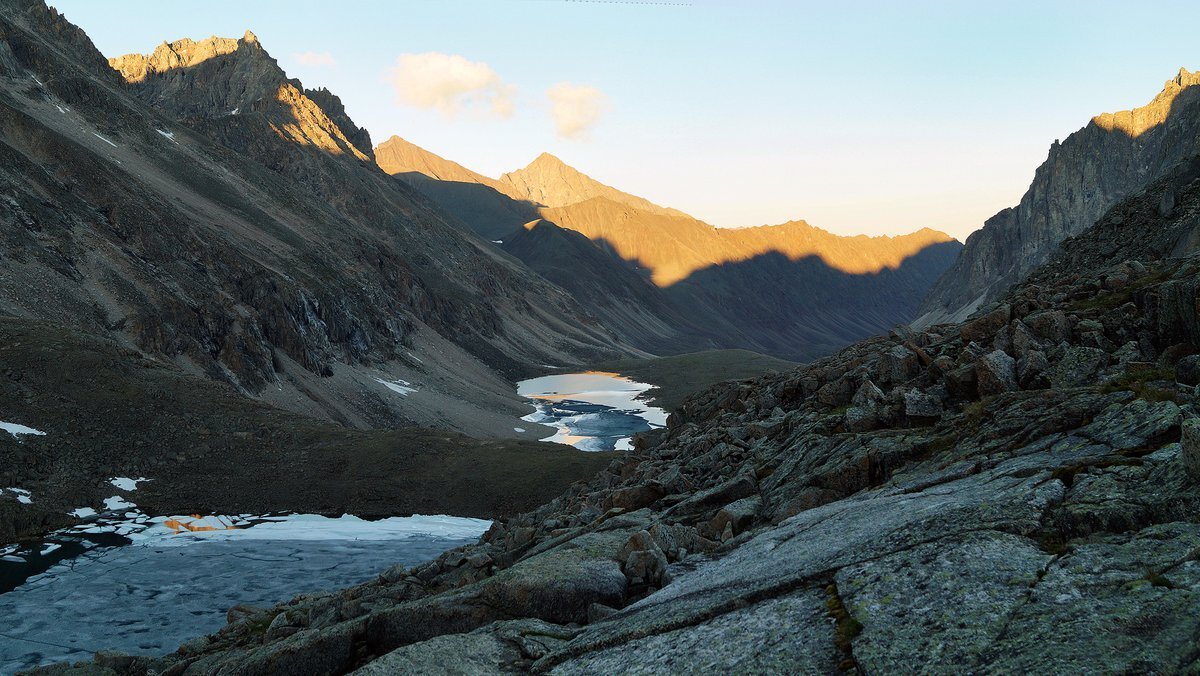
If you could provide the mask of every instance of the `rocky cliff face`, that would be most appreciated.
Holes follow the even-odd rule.
[[[81,32],[41,3],[8,1],[0,6],[0,179],[4,228],[0,240],[0,312],[51,321],[109,336],[286,408],[358,426],[422,424],[511,433],[509,415],[525,410],[504,378],[532,363],[574,363],[624,351],[568,295],[456,225],[424,198],[375,167],[367,134],[351,122],[336,97],[289,80],[251,33],[239,40],[180,41],[160,46],[150,57],[123,56],[110,67]],[[398,397],[378,381],[401,379],[425,384],[419,396]]]
[[[310,595],[270,609],[234,608],[224,629],[160,659],[104,655],[85,668],[127,674],[231,671],[378,674],[457,667],[467,671],[558,673],[657,671],[929,673],[998,672],[1192,673],[1200,668],[1200,392],[1200,264],[1195,243],[1200,207],[1200,159],[1193,159],[1108,212],[1097,227],[1067,241],[1045,266],[971,321],[875,337],[791,372],[718,385],[685,401],[664,430],[641,436],[632,454],[538,509],[497,524],[478,542],[411,569],[394,567],[372,582],[333,594]]]
[[[1089,229],[1097,219],[1117,202],[1163,175],[1177,162],[1200,151],[1200,77],[1200,73],[1182,69],[1152,101],[1141,108],[1097,116],[1087,126],[1052,146],[1046,161],[1037,169],[1031,186],[1017,206],[997,213],[969,238],[960,257],[931,290],[921,307],[921,325],[964,318],[983,304],[996,299],[1031,270],[1044,263],[1060,241]]]

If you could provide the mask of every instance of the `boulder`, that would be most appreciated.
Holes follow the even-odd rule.
[[[940,397],[915,389],[906,392],[904,396],[905,406],[905,415],[911,418],[935,418],[940,416],[944,410]]]
[[[883,391],[870,380],[867,380],[862,383],[850,402],[856,407],[865,408],[869,409],[886,403],[886,397]]]
[[[1176,365],[1175,369],[1176,381],[1181,384],[1191,386],[1195,386],[1200,385],[1200,355],[1190,355],[1179,360]]]
[[[883,382],[898,383],[903,383],[919,374],[920,370],[920,364],[916,353],[903,345],[896,345],[882,355],[880,362],[880,378]]]
[[[1051,370],[1050,379],[1052,386],[1058,388],[1074,387],[1093,383],[1102,369],[1109,364],[1110,358],[1106,352],[1098,348],[1077,346],[1071,346],[1066,349],[1061,357]]]
[[[1003,351],[997,350],[980,357],[977,361],[975,370],[978,381],[978,391],[981,396],[989,396],[1020,389],[1016,379],[1015,360]]]
[[[715,533],[722,533],[727,525],[732,527],[732,531],[734,535],[740,534],[753,524],[762,508],[763,502],[760,496],[756,495],[732,502],[721,509],[712,520],[710,525]]]
[[[1190,418],[1183,421],[1182,426],[1182,438],[1179,458],[1188,476],[1195,482],[1200,482],[1200,418]]]
[[[858,406],[853,406],[845,411],[843,420],[846,430],[852,432],[864,432],[879,428],[882,425],[880,417],[874,408],[866,408]]]
[[[1071,327],[1069,319],[1062,310],[1045,310],[1028,315],[1023,321],[1033,334],[1042,339],[1056,344],[1071,339]]]
[[[960,334],[964,342],[988,342],[1009,323],[1011,316],[1011,306],[1004,304],[978,318],[968,322],[961,327]]]
[[[1050,368],[1049,360],[1041,350],[1031,350],[1025,356],[1018,360],[1017,367],[1017,377],[1019,385],[1024,389],[1045,389],[1050,383],[1047,374]]]
[[[369,663],[354,673],[363,676],[382,676],[394,674],[444,673],[475,674],[504,672],[509,665],[521,658],[521,652],[515,644],[483,631],[442,636],[419,643],[401,647]]]
[[[951,396],[967,399],[975,398],[978,388],[978,379],[976,369],[973,365],[965,365],[947,372],[943,377],[943,383]]]

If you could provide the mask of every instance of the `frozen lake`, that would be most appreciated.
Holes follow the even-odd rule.
[[[521,419],[553,427],[559,432],[542,440],[572,445],[586,451],[629,450],[632,434],[666,425],[667,412],[646,402],[642,397],[653,385],[637,382],[613,373],[587,372],[545,376],[518,382],[518,393],[534,402],[537,410]]]
[[[477,540],[491,522],[451,517],[400,517],[368,522],[354,517],[328,518],[312,515],[202,517],[149,517],[130,507],[131,511],[106,512],[88,524],[48,536],[44,542],[5,548],[7,558],[0,561],[0,589],[11,589],[0,598],[0,675],[51,662],[86,660],[96,651],[110,649],[132,654],[165,655],[190,638],[214,632],[225,624],[225,610],[236,604],[270,606],[306,592],[331,591],[367,581],[394,564],[416,565],[448,549]]]

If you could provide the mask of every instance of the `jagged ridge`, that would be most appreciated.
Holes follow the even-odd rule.
[[[1001,296],[1008,288],[1045,261],[1061,240],[1089,229],[1112,205],[1166,173],[1175,163],[1200,151],[1200,77],[1200,73],[1180,69],[1178,75],[1165,83],[1162,91],[1145,107],[1097,116],[1088,125],[1052,146],[1045,162],[1038,168],[1030,187],[1016,207],[1004,210],[989,219],[980,230],[970,236],[961,255],[930,292],[921,307],[921,325],[964,318],[983,304]]]

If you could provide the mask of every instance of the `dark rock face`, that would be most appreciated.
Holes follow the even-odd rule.
[[[1052,146],[1047,159],[1037,170],[1031,186],[1017,206],[997,213],[969,238],[959,258],[930,291],[920,309],[922,325],[965,318],[981,306],[1002,296],[1006,290],[1048,259],[1060,241],[1087,230],[1114,205],[1170,171],[1177,162],[1200,152],[1200,79],[1200,73],[1181,69],[1175,78],[1166,82],[1163,91],[1145,107],[1095,117],[1087,126]],[[1155,208],[1170,211],[1176,202],[1172,193],[1163,193]]]
[[[1195,481],[1200,481],[1200,418],[1191,418],[1183,422],[1183,430],[1180,457],[1180,463],[1191,479]]]
[[[119,673],[212,671],[288,659],[307,650],[344,668],[435,670],[452,650],[463,650],[462,663],[499,670],[572,673],[637,669],[755,671],[852,669],[864,673],[1013,671],[1186,673],[1198,667],[1194,638],[1200,629],[1200,502],[1196,388],[1176,380],[1177,367],[1187,370],[1193,324],[1183,301],[1200,272],[1195,258],[1128,258],[1146,244],[1147,231],[1170,234],[1174,221],[1159,214],[1157,193],[1120,204],[1128,227],[1095,230],[1068,242],[1029,282],[1011,290],[987,321],[906,331],[862,342],[794,371],[715,386],[688,399],[671,417],[669,429],[639,442],[637,450],[538,509],[496,524],[479,542],[407,571],[388,570],[379,581],[338,593],[339,604],[302,598],[270,610],[255,624],[239,618],[203,644],[160,659],[134,658]],[[1200,181],[1175,196],[1176,209],[1200,206]],[[346,637],[360,649],[350,665],[338,642]],[[254,629],[269,617],[282,637],[273,639]],[[287,631],[319,615],[325,629]],[[1129,246],[1112,250],[1112,236]]]

